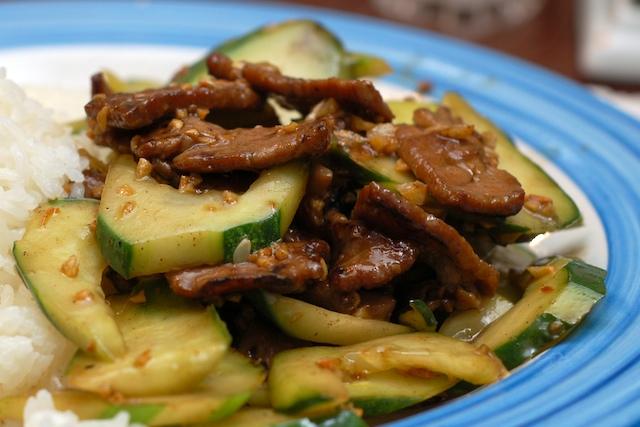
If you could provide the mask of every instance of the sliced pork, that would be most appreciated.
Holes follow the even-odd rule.
[[[508,216],[516,214],[522,207],[524,200],[524,191],[517,179],[508,172],[497,167],[498,160],[493,150],[470,125],[458,124],[443,125],[437,121],[438,116],[430,117],[426,110],[416,110],[415,121],[423,126],[412,126],[406,125],[398,127],[396,135],[399,144],[398,155],[409,167],[416,177],[427,185],[429,195],[443,206],[456,208],[464,212],[488,215]]]
[[[85,107],[85,112],[90,119],[96,120],[99,130],[105,131],[109,126],[121,129],[138,129],[149,125],[165,117],[173,115],[181,109],[197,108],[219,110],[245,110],[258,108],[262,101],[261,97],[243,81],[234,81],[217,80],[202,82],[196,85],[172,85],[162,88],[145,90],[133,93],[97,94]]]
[[[369,228],[358,221],[350,220],[335,214],[331,216],[331,233],[334,240],[334,249],[336,253],[336,259],[330,271],[329,278],[332,287],[343,292],[361,289],[373,289],[389,284],[394,278],[411,268],[417,257],[417,251],[414,244],[401,240],[395,240]]]
[[[480,259],[466,240],[451,226],[390,190],[384,188],[376,183],[371,183],[361,190],[352,214],[354,218],[362,220],[368,225],[394,238],[410,240],[419,246],[422,259],[434,269],[440,283],[451,287],[464,286],[472,290],[476,288],[482,293],[489,295],[494,294],[498,284],[499,274],[494,268]]]
[[[344,108],[368,120],[375,122],[387,122],[392,120],[394,116],[380,94],[371,82],[363,80],[352,80],[336,78],[320,79],[307,79],[295,78],[282,75],[276,67],[265,63],[258,64],[246,64],[242,69],[242,77],[257,91],[279,95],[283,97],[288,103],[305,112],[321,100],[330,98],[334,99]]]
[[[324,117],[314,121],[271,127],[257,127],[249,129],[242,128],[226,130],[207,122],[189,121],[179,129],[169,130],[166,135],[155,136],[148,140],[149,144],[164,147],[165,155],[170,155],[188,146],[173,159],[172,164],[178,170],[185,172],[208,173],[218,173],[239,170],[256,171],[287,162],[295,159],[320,155],[326,151],[330,141],[334,123],[331,117]],[[145,154],[141,145],[139,155]]]
[[[229,263],[216,266],[206,266],[167,273],[166,277],[173,291],[178,295],[209,300],[224,294],[242,292],[255,289],[264,289],[279,293],[290,293],[301,292],[311,283],[325,279],[327,274],[326,260],[329,256],[329,246],[326,242],[319,240],[308,240],[308,241],[285,243],[276,243],[251,255],[248,261],[236,263]]]

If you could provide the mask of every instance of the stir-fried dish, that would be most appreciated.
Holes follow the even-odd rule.
[[[512,140],[456,93],[446,93],[439,101],[423,99],[385,100],[367,77],[390,70],[381,58],[346,51],[337,39],[320,26],[308,21],[292,21],[260,29],[216,47],[202,60],[178,71],[167,85],[128,83],[105,71],[95,74],[82,128],[96,144],[111,147],[115,153],[106,164],[95,158],[84,172],[85,198],[54,199],[33,211],[24,237],[15,243],[14,254],[21,275],[49,320],[78,348],[52,395],[57,408],[72,410],[82,418],[105,418],[126,410],[134,421],[150,425],[267,426],[357,426],[418,404],[431,405],[494,382],[565,337],[604,294],[604,270],[562,255],[512,264],[495,261],[500,254],[522,251],[533,237],[581,224],[580,211],[568,195],[540,168],[517,149]],[[0,415],[19,418],[27,395],[0,399]]]

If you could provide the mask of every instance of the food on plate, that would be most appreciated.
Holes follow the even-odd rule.
[[[105,70],[93,76],[85,123],[75,123],[78,139],[87,138],[80,149],[70,149],[70,128],[58,128],[56,145],[67,150],[59,157],[43,157],[42,166],[61,160],[70,166],[38,180],[36,188],[16,180],[16,191],[37,195],[21,206],[21,219],[6,218],[16,267],[42,312],[73,349],[50,391],[29,399],[29,387],[41,385],[36,379],[0,392],[0,418],[20,420],[43,408],[68,410],[83,419],[119,417],[146,425],[255,426],[363,426],[368,418],[391,414],[413,405],[456,397],[461,391],[489,385],[567,336],[605,294],[605,271],[563,254],[512,265],[496,261],[496,251],[514,251],[538,235],[581,224],[580,211],[567,193],[516,146],[510,138],[456,93],[446,93],[441,100],[411,99],[385,101],[373,82],[358,79],[390,71],[383,59],[346,51],[337,38],[315,22],[300,20],[268,26],[218,46],[196,63],[178,71],[166,85],[143,81],[128,82]],[[18,177],[21,165],[16,155],[9,171]],[[22,144],[3,135],[9,148]]]

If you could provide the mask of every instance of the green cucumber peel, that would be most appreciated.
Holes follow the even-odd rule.
[[[562,321],[550,313],[543,313],[527,328],[515,338],[499,347],[495,350],[495,354],[501,359],[505,367],[510,370],[520,365],[551,345],[554,342],[558,340],[568,332],[575,326]]]
[[[424,399],[402,396],[395,397],[384,397],[376,398],[372,397],[362,398],[354,398],[350,400],[356,407],[363,410],[365,416],[370,417],[386,415],[406,408],[421,402]]]
[[[565,267],[569,274],[569,283],[576,283],[597,293],[604,296],[606,292],[605,282],[607,271],[603,269],[590,265],[579,260],[573,260]]]
[[[311,396],[297,400],[294,404],[283,408],[279,408],[278,410],[284,413],[290,414],[294,414],[305,411],[307,409],[312,408],[323,403],[332,401],[334,399],[326,396],[318,395],[311,395]]]
[[[236,248],[241,241],[246,238],[251,242],[251,251],[255,251],[263,248],[280,239],[280,232],[281,216],[279,208],[264,219],[250,223],[236,226],[225,231],[223,235],[224,262],[233,262],[233,255]]]
[[[137,423],[148,424],[160,413],[164,410],[166,405],[162,404],[123,404],[121,405],[116,405],[108,407],[104,412],[100,414],[99,419],[111,419],[121,412],[125,412],[129,414],[131,423]]]
[[[244,392],[230,397],[218,408],[210,415],[209,421],[213,422],[221,420],[231,415],[237,411],[250,399],[251,393],[249,392]]]

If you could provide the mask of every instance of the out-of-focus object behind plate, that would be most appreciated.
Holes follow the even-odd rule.
[[[579,33],[580,41],[578,61],[582,72],[592,78],[614,81],[634,83],[640,83],[640,0],[583,0],[580,6]]]
[[[400,0],[371,0],[371,4],[383,15],[409,22],[413,24],[427,25],[437,30],[459,36],[472,37],[481,37],[522,23],[536,16],[544,4],[545,0]]]

